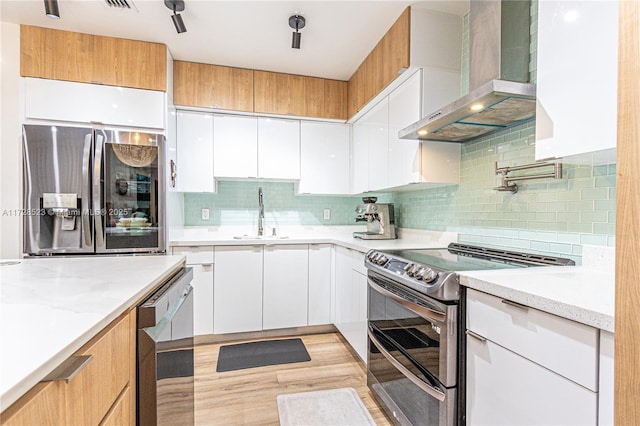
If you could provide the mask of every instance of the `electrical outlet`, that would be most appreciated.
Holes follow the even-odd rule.
[[[329,209],[324,209],[323,212],[323,218],[326,220],[330,220],[331,218],[331,210]]]
[[[207,208],[202,208],[201,211],[201,219],[204,220],[209,220],[210,216],[210,210]]]

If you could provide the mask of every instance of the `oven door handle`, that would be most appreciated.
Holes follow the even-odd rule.
[[[446,313],[434,310],[424,306],[413,303],[387,290],[376,283],[371,278],[367,278],[368,283],[371,288],[382,295],[391,299],[417,314],[426,318],[440,323],[444,323],[446,319]]]
[[[377,348],[382,355],[399,371],[412,382],[422,390],[424,391],[441,402],[445,401],[446,397],[445,393],[427,384],[398,361],[387,351],[375,335],[371,329],[368,330],[368,335],[371,341]]]

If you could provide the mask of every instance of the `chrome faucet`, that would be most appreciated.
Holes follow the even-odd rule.
[[[259,207],[258,228],[258,236],[263,236],[264,232],[263,223],[264,217],[264,213],[263,194],[262,187],[258,187]]]

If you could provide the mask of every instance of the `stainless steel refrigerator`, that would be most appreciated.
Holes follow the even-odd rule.
[[[24,252],[31,255],[165,252],[165,242],[163,160],[164,156],[164,135],[157,134],[85,127],[66,127],[51,125],[23,125]]]

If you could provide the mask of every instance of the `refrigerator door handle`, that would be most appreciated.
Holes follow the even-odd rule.
[[[93,173],[93,206],[95,214],[95,232],[96,248],[104,248],[103,218],[106,213],[103,209],[102,202],[102,190],[101,185],[102,165],[104,142],[104,137],[96,132],[95,143],[95,153]]]
[[[93,246],[93,238],[91,230],[90,216],[94,213],[91,208],[90,184],[91,186],[90,169],[89,171],[90,163],[91,146],[92,138],[90,133],[85,138],[83,154],[83,163],[82,167],[83,181],[83,191],[81,199],[82,200],[83,208],[81,213],[82,217],[82,231],[84,239],[84,246],[85,248]]]

